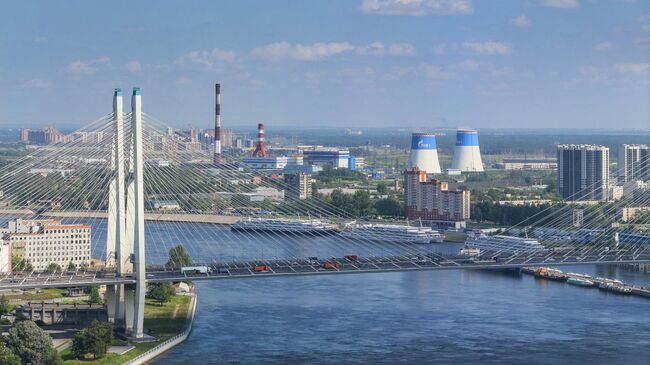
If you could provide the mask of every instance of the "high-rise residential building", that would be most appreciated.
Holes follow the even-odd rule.
[[[293,174],[284,174],[284,183],[288,186],[285,190],[285,197],[292,199],[307,199],[311,197],[312,193],[312,181],[311,174],[301,172]]]
[[[404,171],[404,191],[405,213],[406,217],[410,219],[419,219],[437,221],[464,221],[470,218],[470,192],[463,190],[449,190],[447,182],[435,180],[427,181],[426,171],[415,168]]]
[[[49,264],[56,263],[65,269],[71,261],[77,267],[90,264],[91,255],[91,226],[83,224],[62,224],[60,220],[51,219],[37,220],[30,220],[16,219],[8,223],[8,228],[2,229],[2,239],[10,243],[14,256],[28,260],[36,271],[46,270]]]
[[[650,146],[643,144],[624,144],[619,147],[618,154],[618,175],[619,183],[625,184],[626,183],[636,181],[650,181]]]
[[[558,156],[558,191],[563,198],[569,200],[609,200],[609,148],[598,145],[582,145],[566,144],[557,146]]]

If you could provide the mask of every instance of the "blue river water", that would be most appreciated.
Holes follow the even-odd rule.
[[[449,270],[443,271],[335,275],[328,276],[243,279],[197,283],[198,305],[193,329],[187,341],[155,360],[154,364],[499,364],[650,364],[650,299],[603,292],[597,289],[576,287],[564,283],[541,280],[528,276],[494,271]],[[182,242],[195,261],[202,262],[261,258],[326,257],[350,254],[367,255],[405,254],[405,247],[387,244],[344,242],[333,237],[272,237],[260,234],[231,232],[227,227],[217,225],[146,222],[146,249],[148,263],[165,263],[170,247]],[[611,265],[584,265],[561,269],[620,279],[636,285],[650,286],[650,274],[631,271]],[[92,225],[92,256],[105,258],[106,222],[101,219],[75,219]],[[406,248],[425,252],[456,253],[462,245],[448,243],[439,245],[415,245]]]
[[[499,272],[450,270],[442,271],[260,279],[197,283],[198,305],[193,331],[187,341],[155,360],[155,364],[498,364],[650,364],[650,299],[603,292],[597,289],[576,287],[564,283],[541,280],[525,275],[516,275]],[[566,270],[618,278],[639,284],[650,285],[650,275],[610,266],[589,266],[562,267]]]

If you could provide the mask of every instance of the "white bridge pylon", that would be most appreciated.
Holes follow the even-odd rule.
[[[123,98],[121,89],[115,89],[113,97],[113,129],[111,163],[112,175],[109,186],[109,196],[107,229],[106,266],[115,269],[118,275],[130,274],[135,270],[136,288],[122,284],[107,286],[106,297],[109,321],[113,321],[118,329],[122,329],[128,334],[136,338],[143,338],[144,305],[146,289],[144,225],[143,151],[141,93],[140,88],[134,88],[131,101],[130,125],[125,129],[123,106]]]

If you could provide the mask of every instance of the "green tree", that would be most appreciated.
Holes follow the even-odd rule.
[[[51,351],[54,351],[52,344],[52,340],[48,334],[31,321],[18,321],[9,331],[9,333],[5,340],[7,347],[20,358],[23,364],[46,364],[46,360]]]
[[[175,292],[173,285],[166,283],[150,283],[149,286],[147,296],[152,299],[159,302],[160,306],[167,302],[171,300],[172,296],[174,296]]]
[[[49,264],[46,270],[49,273],[53,273],[60,272],[61,270],[61,266],[56,263],[53,262]]]
[[[187,266],[192,265],[192,258],[187,252],[185,248],[182,244],[180,244],[170,249],[169,254],[169,259],[166,265],[169,267]]]
[[[71,347],[71,351],[73,355],[76,359],[84,359],[86,354],[90,352],[89,339],[85,328],[82,330],[77,332],[73,337]]]
[[[377,193],[381,195],[387,195],[389,191],[388,186],[388,184],[384,182],[380,182],[377,186]]]
[[[113,327],[111,323],[94,320],[90,326],[76,333],[73,339],[71,349],[74,357],[78,359],[84,359],[87,354],[92,354],[94,360],[105,356],[108,348],[111,344],[113,340]]]
[[[33,268],[29,260],[25,260],[25,259],[19,256],[14,255],[12,258],[12,270],[15,271],[22,271],[29,272],[33,271]]]
[[[403,215],[403,208],[401,203],[397,200],[393,198],[389,198],[385,199],[376,200],[374,204],[374,208],[378,215],[384,216],[399,217]]]
[[[21,365],[21,361],[20,357],[19,357],[13,353],[11,349],[7,347],[4,343],[0,341],[0,364],[7,365]]]
[[[0,315],[5,315],[9,313],[11,309],[11,307],[9,303],[9,300],[7,299],[5,294],[2,294],[0,297]]]
[[[75,264],[71,261],[70,261],[67,267],[67,271],[76,271],[76,268]]]
[[[44,364],[47,365],[63,365],[63,361],[59,352],[54,349],[52,349],[46,353],[44,360]]]
[[[97,286],[92,286],[90,289],[88,302],[92,304],[98,304],[102,302],[101,298],[99,294],[99,291]]]

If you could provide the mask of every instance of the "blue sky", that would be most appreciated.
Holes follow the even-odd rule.
[[[110,112],[112,88],[142,86],[144,111],[174,126],[210,126],[213,122],[214,82],[221,81],[223,125],[239,126],[265,122],[268,130],[274,125],[353,127],[390,126],[418,129],[465,126],[478,128],[501,127],[641,128],[650,129],[649,91],[650,45],[650,0],[461,0],[189,1],[13,1],[4,3],[0,23],[0,124],[7,126],[82,126]]]

